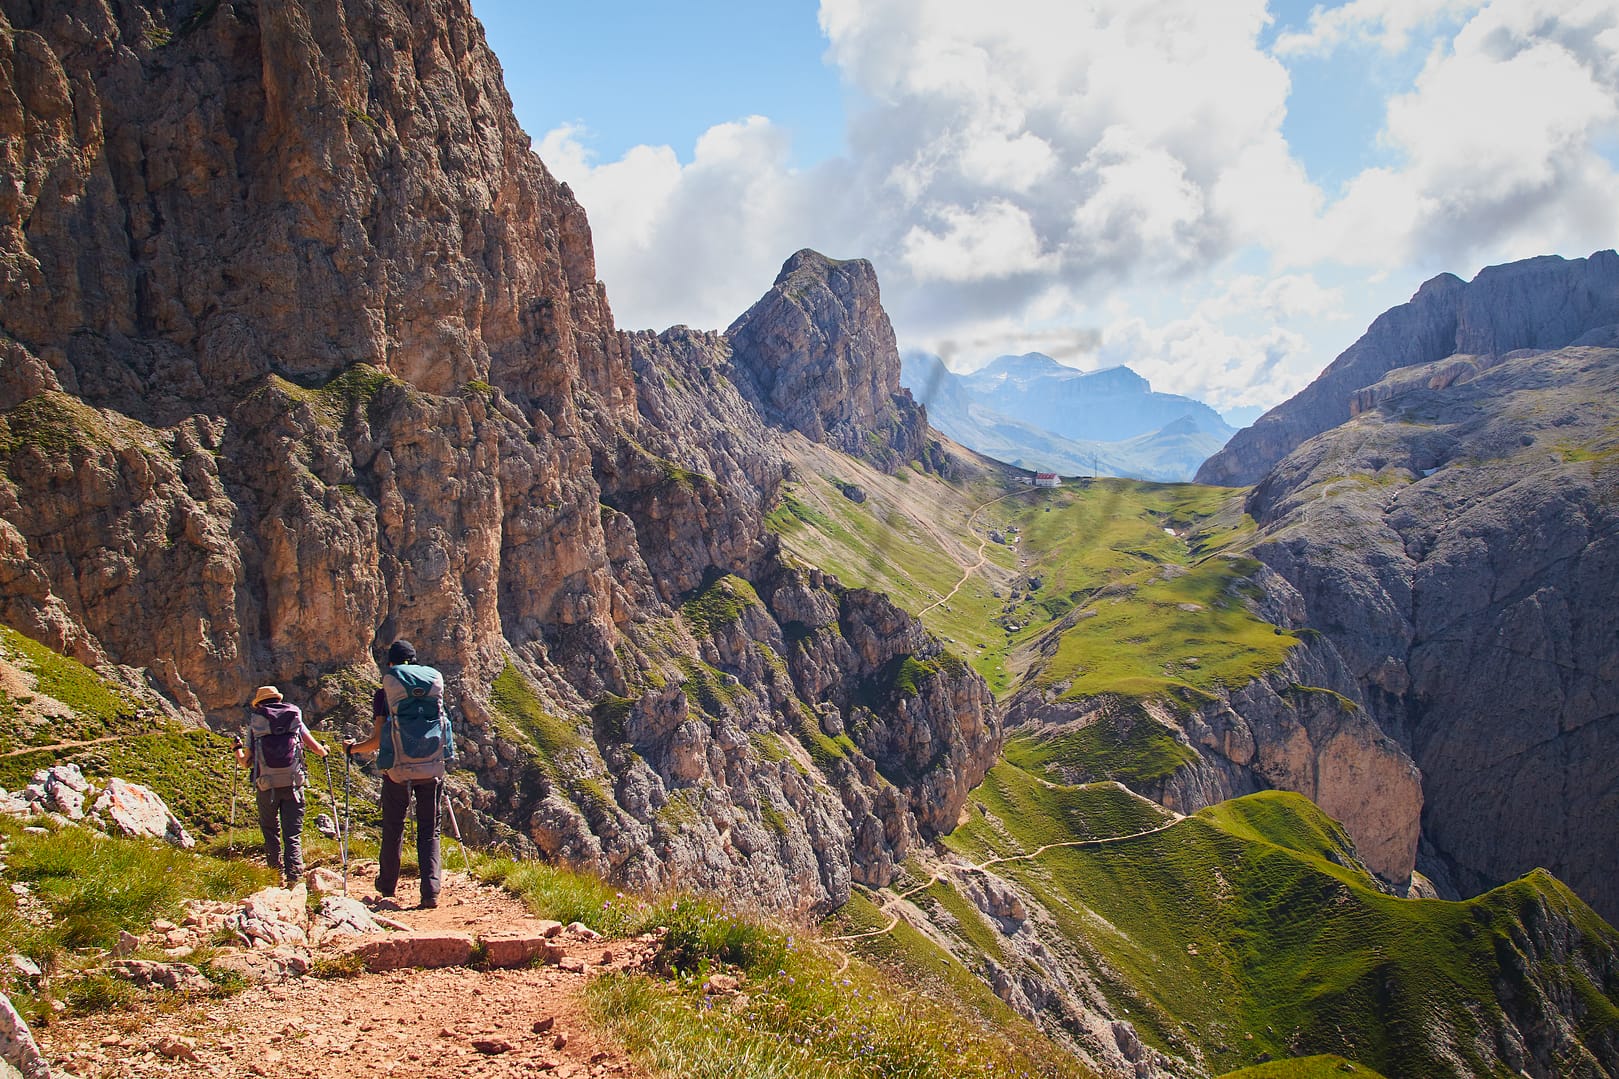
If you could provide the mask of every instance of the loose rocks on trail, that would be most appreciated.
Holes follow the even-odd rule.
[[[400,1073],[495,1078],[522,1076],[645,1076],[617,1044],[590,1027],[582,996],[590,976],[639,962],[646,942],[605,940],[563,930],[549,938],[557,954],[532,967],[484,971],[465,966],[397,970],[346,977],[290,977],[221,999],[201,997],[175,1008],[172,996],[154,997],[134,1011],[58,1020],[40,1032],[41,1047],[61,1074],[88,1077],[188,1076],[237,1079],[268,1075],[317,1079],[371,1079]],[[407,929],[373,937],[464,935],[475,939],[499,939],[536,922],[512,896],[452,874],[445,903],[435,910],[403,910],[389,916]],[[331,955],[353,943],[333,940]]]

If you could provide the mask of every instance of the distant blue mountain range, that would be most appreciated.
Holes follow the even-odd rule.
[[[1185,481],[1236,432],[1212,407],[1188,397],[1153,392],[1148,381],[1124,366],[1083,373],[1040,353],[1000,357],[976,372],[962,376],[949,370],[937,356],[918,351],[903,354],[901,381],[927,409],[929,424],[958,442],[985,455],[1024,467],[1073,475],[1100,474],[1164,481]]]

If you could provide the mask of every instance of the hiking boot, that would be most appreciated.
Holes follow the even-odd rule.
[[[380,877],[373,881],[375,893],[380,897],[391,899],[394,895],[394,890],[391,888],[385,890]]]
[[[438,907],[439,902],[437,897],[423,897],[420,902],[419,909],[434,909]]]

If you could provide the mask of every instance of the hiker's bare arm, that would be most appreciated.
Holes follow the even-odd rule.
[[[306,727],[300,730],[301,739],[305,748],[316,754],[317,756],[324,757],[328,755],[328,751],[325,746],[318,742]]]

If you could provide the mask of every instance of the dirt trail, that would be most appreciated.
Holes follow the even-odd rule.
[[[903,916],[898,904],[926,891],[935,884],[954,877],[984,872],[997,865],[1036,859],[1048,850],[1070,848],[1095,848],[1118,844],[1163,832],[1178,824],[1185,818],[1177,814],[1173,819],[1157,827],[1119,836],[1048,843],[1031,852],[1015,855],[998,856],[974,865],[947,865],[935,872],[924,882],[892,894],[880,904],[879,909],[890,911],[889,923],[881,928],[826,938],[826,944],[845,943],[881,936],[893,932]],[[850,962],[850,957],[845,954],[841,965],[834,975],[844,973]]]
[[[30,745],[0,753],[0,759],[7,759],[39,752],[55,752],[120,741],[134,736],[123,734],[116,734],[86,740],[68,741],[44,745]]]
[[[41,1048],[64,1074],[91,1077],[178,1076],[307,1079],[376,1079],[389,1075],[477,1076],[481,1079],[537,1075],[570,1079],[598,1076],[649,1078],[609,1036],[593,1031],[587,1020],[582,992],[609,952],[620,962],[627,950],[623,941],[569,942],[569,952],[590,964],[587,973],[569,973],[555,966],[502,971],[457,968],[401,971],[344,978],[305,977],[185,1005],[147,1004],[135,1011],[56,1021],[38,1032]],[[414,929],[484,932],[518,926],[530,917],[520,902],[504,892],[449,873],[445,900],[437,911],[388,911],[388,916]]]
[[[981,538],[976,554],[976,561],[969,566],[963,566],[963,575],[949,593],[927,607],[917,612],[917,618],[949,602],[967,582],[987,561],[986,549],[990,541],[987,536]],[[992,505],[1026,492],[1020,490],[1011,492],[985,502],[978,506],[969,517],[967,523],[968,530],[972,529],[972,523],[982,511]]]

